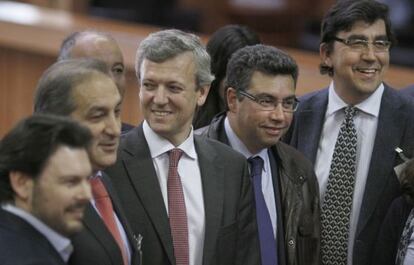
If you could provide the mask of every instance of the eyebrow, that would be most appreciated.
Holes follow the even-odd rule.
[[[355,34],[348,36],[347,39],[357,39],[368,40],[368,37],[364,35],[358,34]],[[387,35],[379,35],[374,37],[374,40],[388,40],[388,39]]]

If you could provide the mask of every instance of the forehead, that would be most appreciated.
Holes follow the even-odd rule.
[[[85,57],[95,58],[106,62],[110,62],[117,61],[122,62],[123,60],[122,54],[120,49],[116,42],[113,40],[104,36],[97,35],[93,34],[86,34],[88,35],[83,35],[77,38],[76,42],[73,47],[71,53],[72,58],[76,58]]]
[[[250,92],[255,92],[256,94],[261,93],[271,95],[277,98],[282,98],[293,95],[295,91],[294,78],[290,75],[276,75],[268,74],[258,71],[254,71],[250,83],[249,88]]]
[[[105,75],[100,73],[92,73],[89,77],[82,81],[73,88],[72,92],[72,96],[76,106],[75,112],[85,112],[95,107],[106,108],[113,109],[119,104],[121,99],[117,88],[115,84],[112,79]]]
[[[356,21],[352,26],[350,30],[346,31],[342,31],[338,32],[338,35],[343,36],[361,35],[362,36],[375,38],[375,37],[387,35],[386,30],[386,28],[384,20],[380,19],[379,19],[374,22],[370,24],[364,21]]]
[[[163,81],[167,82],[172,81],[181,82],[185,84],[188,82],[195,82],[195,67],[194,56],[192,52],[184,52],[174,57],[158,63],[147,59],[144,59],[141,65],[140,73],[141,79],[145,79]]]
[[[44,169],[40,177],[47,178],[55,178],[65,176],[88,176],[91,172],[91,167],[89,158],[86,150],[82,148],[74,148],[67,146],[62,145],[57,148],[55,152],[51,155],[47,161]]]

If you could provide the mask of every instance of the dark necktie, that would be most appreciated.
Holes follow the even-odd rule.
[[[169,167],[167,184],[169,217],[170,226],[173,242],[174,254],[176,261],[176,265],[188,265],[189,263],[188,227],[185,201],[181,181],[177,169],[178,163],[183,153],[183,151],[179,149],[175,148],[169,151]]]
[[[341,125],[335,146],[332,159],[324,203],[323,202],[321,219],[322,225],[321,245],[322,249],[322,261],[324,265],[342,265],[347,264],[347,256],[350,218],[352,206],[356,167],[357,137],[355,126],[353,120],[358,110],[354,107],[348,106],[345,110],[345,119]]]
[[[93,177],[90,181],[93,197],[95,201],[95,205],[98,210],[103,221],[107,228],[110,232],[115,240],[121,252],[124,264],[124,265],[128,265],[128,261],[127,254],[122,238],[115,220],[113,206],[110,198],[105,187],[102,182],[101,177]]]
[[[251,174],[253,181],[255,200],[256,210],[256,214],[258,227],[259,237],[261,256],[262,265],[277,265],[276,241],[275,240],[274,233],[271,221],[269,212],[264,198],[262,190],[262,172],[264,161],[259,157],[258,156],[247,159],[251,166]]]

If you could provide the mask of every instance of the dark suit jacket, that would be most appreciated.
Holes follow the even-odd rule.
[[[414,205],[409,204],[403,196],[401,196],[394,200],[390,207],[382,225],[381,228],[378,239],[376,243],[372,264],[379,265],[394,265],[398,248],[403,230],[409,215]]]
[[[115,240],[112,236],[97,212],[90,202],[86,208],[83,222],[84,226],[84,229],[73,237],[72,242],[74,246],[74,252],[69,260],[69,264],[78,265],[119,265],[123,264],[122,254]],[[121,208],[119,200],[114,191],[111,185],[109,178],[103,173],[102,178],[104,184],[111,198],[114,209],[124,228],[128,238],[131,251],[131,264],[136,265],[140,264],[140,254],[137,248],[137,241],[126,219],[125,214]]]
[[[275,145],[268,149],[269,158],[271,167],[275,198],[277,215],[277,228],[278,264],[281,265],[287,264],[292,265],[319,265],[320,243],[320,218],[319,195],[319,187],[311,163],[303,155],[284,143],[279,142]],[[221,142],[230,145],[224,126],[226,114],[222,113],[215,116],[210,125],[197,130],[196,133]]]
[[[122,122],[121,127],[121,133],[123,134],[127,133],[130,130],[134,128],[134,126],[130,124]]]
[[[374,243],[377,238],[379,229],[387,210],[394,198],[400,195],[399,183],[393,168],[402,162],[394,150],[397,146],[402,148],[407,156],[411,158],[414,145],[414,106],[412,100],[403,96],[391,88],[385,86],[380,108],[377,131],[370,165],[357,228],[353,256],[353,265],[367,265],[371,264]],[[328,100],[328,88],[306,95],[300,99],[299,109],[295,112],[293,125],[285,140],[305,155],[314,164],[316,156]]]
[[[205,216],[205,232],[203,258],[203,265],[259,264],[260,262],[252,189],[248,174],[247,164],[244,158],[226,146],[215,141],[206,141],[195,135],[195,146],[198,156],[203,189]],[[123,136],[119,150],[117,163],[107,170],[118,193],[124,208],[128,210],[127,217],[134,230],[143,234],[143,264],[160,265],[171,265],[175,264],[172,239],[170,231],[168,216],[148,146],[141,125]]]
[[[409,86],[401,90],[401,93],[404,95],[408,95],[414,97],[414,85],[410,85],[412,86]]]
[[[0,265],[62,265],[66,264],[58,253],[48,240],[48,239],[27,222],[23,219],[15,215],[0,208]]]

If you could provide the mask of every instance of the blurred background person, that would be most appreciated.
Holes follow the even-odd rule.
[[[228,61],[233,53],[243,47],[261,43],[260,38],[254,31],[245,26],[239,25],[228,25],[219,29],[213,33],[208,42],[206,48],[211,58],[211,69],[212,73],[215,77],[211,85],[209,93],[205,103],[197,110],[193,123],[194,128],[197,129],[209,125],[213,117],[217,114],[225,110],[225,99],[224,101],[226,70]]]

